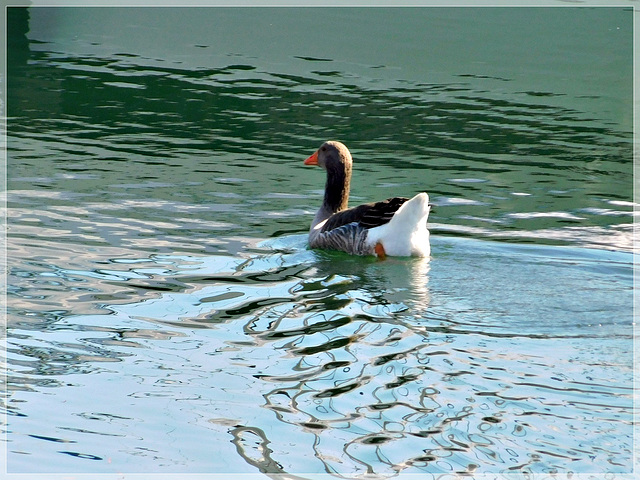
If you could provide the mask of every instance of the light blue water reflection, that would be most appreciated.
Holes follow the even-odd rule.
[[[111,267],[90,272],[60,271],[55,277],[83,285],[98,277],[111,284],[149,291],[142,299],[107,307],[109,314],[62,315],[35,334],[23,323],[25,333],[8,340],[15,382],[23,386],[13,392],[10,411],[29,419],[12,438],[13,467],[18,471],[32,471],[30,445],[37,445],[39,458],[67,469],[80,458],[102,462],[99,471],[160,472],[323,472],[380,473],[417,472],[574,471],[576,464],[623,473],[631,457],[631,341],[627,319],[632,283],[630,254],[557,247],[513,246],[466,240],[434,240],[434,260],[407,259],[378,262],[308,251],[301,235],[266,243],[250,256],[158,256],[145,260],[114,259]],[[85,463],[81,470],[96,471],[96,466]]]

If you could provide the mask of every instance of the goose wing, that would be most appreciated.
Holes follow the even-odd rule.
[[[368,229],[373,228],[388,223],[396,212],[408,199],[403,197],[394,197],[383,201],[372,203],[364,204],[336,213],[330,217],[322,228],[321,232],[324,233],[351,223],[357,223],[360,227]]]

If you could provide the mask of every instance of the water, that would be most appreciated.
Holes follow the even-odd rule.
[[[481,475],[584,474],[586,478],[627,478],[633,467],[633,292],[632,69],[632,11],[621,8],[234,9],[32,8],[10,12],[8,75],[8,184],[9,196],[6,467],[9,474],[143,475],[176,474],[325,477]],[[307,249],[305,232],[322,197],[323,172],[301,164],[326,138],[344,140],[355,157],[352,203],[428,191],[432,201],[432,259],[370,259]]]

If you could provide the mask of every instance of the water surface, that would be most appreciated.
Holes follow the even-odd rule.
[[[632,11],[622,8],[235,9],[231,8],[10,8],[8,75],[9,302],[7,341],[7,469],[10,474],[288,474],[335,477],[466,474],[581,474],[626,479],[633,467],[633,197],[631,127]],[[301,163],[323,140],[344,140],[355,157],[352,203],[428,191],[435,208],[430,218],[432,258],[384,260],[307,250],[305,233],[322,197],[323,173]]]

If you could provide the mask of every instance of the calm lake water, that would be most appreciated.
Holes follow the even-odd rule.
[[[468,475],[585,474],[585,478],[629,478],[638,453],[633,451],[633,221],[632,96],[632,12],[630,8],[34,8],[9,10],[8,104],[8,292],[6,445],[8,474],[63,474],[66,479],[96,473],[113,478],[155,478],[159,474],[255,474],[256,478],[292,473],[300,478],[416,475],[422,479]],[[432,258],[379,260],[307,249],[306,230],[323,197],[323,171],[303,166],[303,160],[328,138],[346,142],[355,157],[352,203],[428,191],[435,207],[430,219]]]

